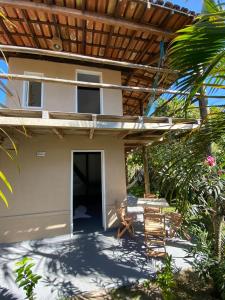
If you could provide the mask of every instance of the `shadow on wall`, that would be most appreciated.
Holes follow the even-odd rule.
[[[67,221],[69,218],[67,215],[63,216],[43,216],[29,215],[28,218],[26,214],[24,217],[19,217],[15,218],[9,217],[0,219],[0,243],[6,243],[22,241],[33,239],[40,239],[46,237],[54,237],[54,236],[67,234],[69,230],[68,227]]]
[[[45,296],[47,287],[50,294],[54,293],[58,297],[67,297],[84,292],[91,288],[94,290],[109,288],[115,286],[127,285],[140,279],[148,278],[155,270],[150,262],[145,256],[145,250],[143,246],[143,236],[141,240],[126,238],[122,240],[116,240],[114,237],[114,232],[102,233],[83,234],[79,235],[70,240],[67,239],[63,240],[58,238],[45,240],[25,242],[16,244],[3,246],[0,250],[0,275],[1,285],[13,291],[15,285],[12,270],[16,262],[25,256],[32,257],[36,263],[35,272],[42,276],[42,280],[41,285],[39,284],[37,292],[44,292]],[[0,293],[0,299],[12,299],[10,298],[2,298]]]

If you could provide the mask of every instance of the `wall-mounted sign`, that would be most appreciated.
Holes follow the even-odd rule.
[[[45,157],[46,156],[46,152],[44,151],[38,151],[36,154],[37,157]]]

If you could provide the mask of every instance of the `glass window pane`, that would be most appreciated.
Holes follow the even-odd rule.
[[[98,88],[78,87],[77,90],[77,94],[78,112],[81,113],[87,113],[100,114],[100,89]],[[98,75],[79,73],[77,75],[77,80],[80,81],[90,82],[99,83],[100,81],[100,76]]]
[[[34,82],[30,81],[29,83],[28,94],[28,106],[33,107],[41,107],[41,102],[42,84],[39,82]]]
[[[100,90],[95,88],[92,88],[78,87],[77,91],[78,93],[78,112],[81,113],[87,113],[100,114]]]
[[[83,81],[88,82],[99,83],[100,81],[99,75],[87,74],[82,73],[78,73],[77,78],[78,81]]]

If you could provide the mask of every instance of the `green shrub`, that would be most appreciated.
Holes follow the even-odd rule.
[[[156,282],[162,291],[163,299],[168,300],[174,299],[173,293],[173,289],[175,286],[175,281],[174,277],[172,261],[172,256],[170,255],[169,257],[168,254],[164,260],[164,265],[159,272],[157,272],[156,278]]]
[[[29,262],[32,261],[32,258],[28,258],[26,257],[21,260],[21,261],[16,263],[17,268],[18,267],[15,271],[17,274],[16,283],[20,284],[19,285],[19,288],[23,288],[23,289],[26,294],[26,299],[33,300],[35,299],[34,289],[36,285],[41,278],[42,277],[38,275],[33,273],[31,269],[35,264]]]
[[[129,194],[131,194],[136,197],[143,197],[144,195],[144,185],[141,185],[137,184],[128,190]]]
[[[211,280],[213,281],[214,289],[215,293],[219,295],[223,300],[225,300],[225,258],[223,257],[220,261],[215,257],[213,255],[212,246],[212,242],[210,237],[208,234],[207,230],[201,228],[196,226],[191,229],[194,234],[196,239],[196,243],[191,252],[193,253],[195,258],[194,261],[193,266],[199,277],[207,282]]]

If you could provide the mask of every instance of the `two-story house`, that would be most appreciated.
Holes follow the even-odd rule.
[[[0,1],[0,5],[9,21],[1,20],[0,46],[8,60],[10,79],[6,88],[7,96],[5,108],[1,109],[0,126],[8,133],[15,143],[18,150],[17,156],[10,142],[2,131],[1,136],[2,144],[16,160],[7,159],[4,153],[0,154],[1,167],[13,187],[13,196],[7,194],[10,206],[7,210],[1,203],[0,216],[0,242],[9,242],[27,239],[34,239],[63,234],[72,234],[84,229],[92,231],[111,228],[117,224],[116,208],[126,199],[127,193],[126,187],[125,152],[161,140],[164,133],[169,130],[190,129],[198,125],[194,121],[174,120],[167,118],[152,118],[142,117],[150,96],[157,97],[172,84],[176,77],[174,73],[167,68],[166,61],[158,69],[160,59],[160,47],[166,47],[176,30],[193,21],[193,13],[167,2],[164,6],[162,1],[151,2],[145,1],[112,0],[108,1],[86,0],[88,1]],[[152,90],[153,84],[157,84],[157,89]]]

